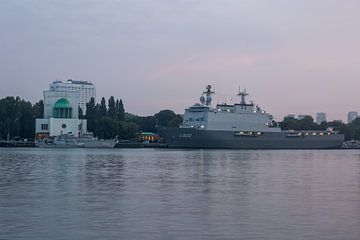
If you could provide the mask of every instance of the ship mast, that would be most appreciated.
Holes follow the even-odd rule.
[[[211,104],[212,99],[211,95],[215,93],[214,91],[211,91],[211,85],[207,85],[206,87],[206,91],[203,92],[203,93],[206,97],[206,101],[205,105],[208,106],[212,105]]]
[[[245,87],[244,91],[241,91],[239,86],[239,93],[236,95],[240,96],[241,99],[240,102],[241,105],[246,105],[246,96],[250,95],[246,92],[246,88]]]

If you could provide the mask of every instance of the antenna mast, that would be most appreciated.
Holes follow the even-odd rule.
[[[241,91],[239,86],[239,93],[236,95],[240,96],[241,99],[240,102],[241,105],[246,105],[246,96],[250,95],[246,92],[246,88],[245,87],[244,91]]]

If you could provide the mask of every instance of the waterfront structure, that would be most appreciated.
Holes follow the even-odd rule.
[[[78,118],[78,108],[80,100],[80,92],[70,91],[58,91],[50,90],[43,92],[44,96],[44,115],[42,119],[36,119],[35,133],[37,141],[38,140],[47,138],[51,138],[62,135],[70,134],[76,137],[82,134],[87,134],[87,120]]]
[[[326,113],[322,112],[318,112],[317,114],[316,112],[316,122],[319,126],[322,122],[326,122],[327,120]]]
[[[160,136],[158,134],[150,132],[141,132],[137,134],[137,138],[139,142],[158,142],[160,140]]]
[[[331,129],[324,131],[282,131],[274,121],[272,116],[252,102],[246,102],[246,98],[249,94],[245,91],[239,91],[240,102],[235,104],[217,104],[215,108],[211,106],[213,92],[209,84],[206,90],[200,98],[200,102],[186,109],[181,126],[176,128],[166,127],[160,127],[159,131],[164,138],[170,148],[221,148],[244,149],[313,149],[340,148],[344,140],[344,135],[336,132]]]
[[[354,111],[352,111],[348,113],[348,123],[350,123],[358,117],[358,112]]]
[[[70,79],[65,81],[61,81],[57,80],[50,84],[49,89],[50,91],[65,92],[79,92],[79,99],[78,103],[84,115],[85,115],[86,111],[86,105],[93,97],[96,101],[96,88],[94,84],[90,82],[86,81],[78,81]]]

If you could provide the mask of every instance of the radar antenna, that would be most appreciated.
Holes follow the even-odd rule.
[[[246,96],[250,95],[246,92],[246,88],[245,87],[244,91],[241,91],[239,86],[239,93],[236,95],[240,96],[241,99],[240,102],[241,105],[246,105]]]
[[[202,93],[206,96],[206,100],[205,104],[206,106],[210,106],[211,104],[212,99],[211,95],[215,93],[214,91],[211,91],[211,85],[207,85],[206,87],[206,91],[205,91]]]

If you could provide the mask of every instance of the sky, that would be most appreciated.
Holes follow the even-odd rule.
[[[126,111],[141,115],[151,115],[163,109],[169,109],[182,114],[185,108],[197,102],[206,85],[211,84],[216,93],[213,103],[233,102],[239,87],[246,88],[250,94],[249,98],[280,120],[287,114],[308,114],[313,115],[317,112],[327,112],[328,119],[346,119],[347,111],[360,111],[360,0],[301,0],[295,1],[281,0],[62,0],[0,0],[0,97],[19,96],[33,102],[42,99],[42,93],[52,81],[70,79],[91,81],[97,86],[97,98],[113,96],[123,99]]]

